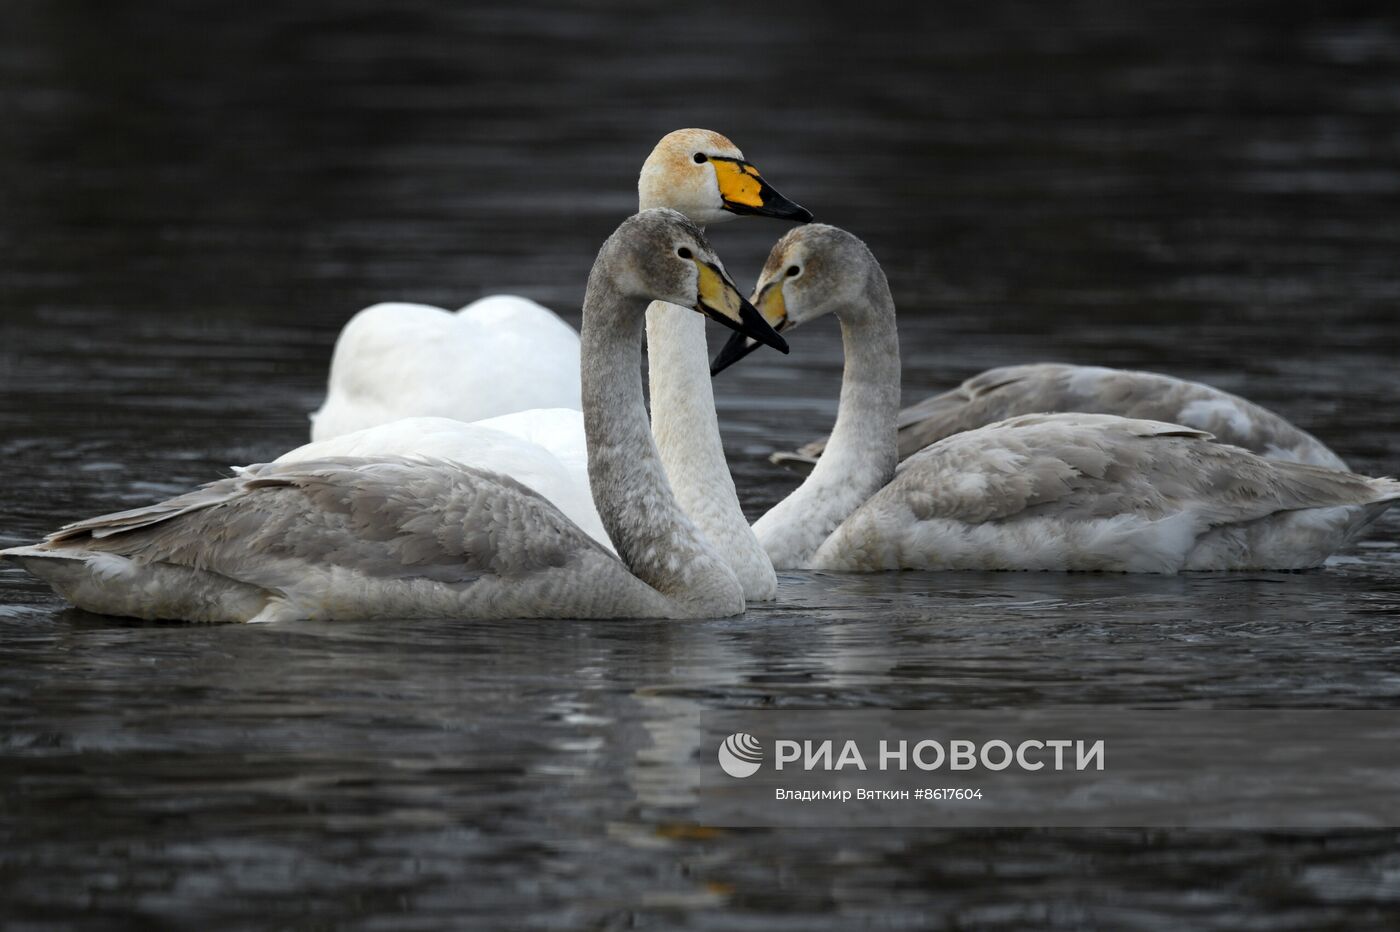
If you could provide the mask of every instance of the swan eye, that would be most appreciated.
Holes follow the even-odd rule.
[[[793,277],[799,274],[801,270],[799,266],[794,265],[788,268],[785,273],[787,277]]]
[[[693,156],[693,161],[698,164],[706,162],[708,160],[706,155],[702,152],[696,152]]]
[[[678,248],[676,252],[677,256],[683,259],[693,259],[693,252],[688,248],[683,246]]]

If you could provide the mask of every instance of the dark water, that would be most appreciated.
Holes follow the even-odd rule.
[[[654,140],[673,127],[707,126],[731,135],[784,193],[865,237],[887,268],[898,302],[910,399],[994,364],[1047,359],[1147,367],[1210,381],[1280,410],[1369,473],[1400,469],[1400,18],[1391,7],[1001,2],[842,9],[529,3],[488,10],[445,4],[102,4],[14,0],[0,39],[0,545],[27,540],[67,519],[154,499],[303,442],[337,328],[361,305],[388,298],[457,306],[490,291],[525,293],[574,318],[596,243],[635,205],[635,172]],[[17,570],[0,569],[0,913],[12,920],[104,927],[223,926],[702,928],[1338,928],[1380,924],[1400,907],[1400,846],[1394,833],[714,831],[693,826],[694,716],[712,708],[1132,706],[1390,708],[1400,704],[1400,522],[1390,519],[1321,573],[1168,579],[958,574],[847,578],[785,574],[782,601],[738,619],[696,624],[538,622],[187,627],[132,624],[69,611]],[[740,491],[757,514],[796,482],[763,459],[824,431],[834,414],[840,350],[833,324],[801,331],[790,360],[760,353],[720,382],[721,414]],[[751,281],[782,225],[752,220],[712,231],[736,278]]]

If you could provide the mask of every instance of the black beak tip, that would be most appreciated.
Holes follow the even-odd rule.
[[[807,223],[813,220],[812,212],[784,196],[765,182],[761,186],[760,196],[763,206],[760,211],[768,216],[803,224]]]
[[[722,209],[740,216],[751,215],[789,221],[803,224],[811,222],[814,218],[812,212],[765,186],[761,196],[761,205],[756,207],[737,203],[726,200],[722,201]]]
[[[762,316],[748,301],[742,301],[740,312],[741,326],[734,328],[742,335],[746,335],[785,354],[789,354],[789,348],[786,341]]]
[[[761,344],[741,332],[734,332],[711,363],[710,373],[713,377],[746,357],[757,349]]]
[[[765,203],[760,213],[773,218],[804,224],[809,223],[814,219],[811,211],[791,201],[775,192],[771,192],[765,199]]]

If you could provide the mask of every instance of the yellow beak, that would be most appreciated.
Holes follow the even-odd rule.
[[[778,332],[786,328],[789,324],[783,291],[783,280],[780,278],[760,287],[756,299],[758,312],[766,324]],[[758,343],[737,332],[724,346],[713,361],[711,367],[712,377],[747,356],[757,348]]]
[[[783,290],[783,281],[779,278],[765,286],[760,293],[756,306],[765,321],[776,329],[786,325],[787,315]]]
[[[811,212],[782,196],[764,180],[754,165],[739,159],[711,156],[708,160],[714,167],[724,209],[735,214],[765,216],[805,223],[813,219]]]
[[[788,352],[786,341],[766,322],[763,317],[742,295],[717,266],[697,258],[692,260],[697,268],[697,302],[694,309],[736,331],[737,336],[769,345],[784,353]]]

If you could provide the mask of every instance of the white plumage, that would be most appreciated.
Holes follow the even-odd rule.
[[[380,303],[358,312],[342,330],[333,352],[326,402],[312,416],[312,440],[323,440],[408,417],[440,417],[469,422],[535,408],[580,408],[578,333],[550,310],[521,296],[495,295],[470,304],[455,313],[422,304]]]

